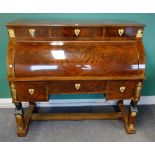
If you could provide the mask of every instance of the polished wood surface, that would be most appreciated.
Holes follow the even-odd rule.
[[[121,119],[121,112],[118,112],[114,113],[78,113],[80,114],[76,113],[70,113],[66,114],[68,113],[64,114],[66,113],[52,114],[35,114],[35,112],[32,116],[32,120],[95,120],[110,119],[114,120],[117,119]]]
[[[43,101],[47,100],[46,97],[46,95],[45,82],[25,82],[27,83],[20,82],[16,82],[15,84],[16,86],[17,100],[22,101]],[[33,95],[30,90],[34,89],[32,90],[34,90]],[[24,93],[21,93],[22,92]]]
[[[69,93],[73,94],[84,93],[104,93],[106,97],[106,100],[119,100],[118,106],[120,110],[119,117],[121,116],[124,121],[127,133],[135,133],[136,116],[135,113],[137,103],[140,98],[143,81],[145,78],[145,69],[146,65],[145,58],[145,52],[142,40],[144,29],[144,25],[139,23],[119,21],[70,21],[66,22],[48,21],[15,21],[7,24],[9,36],[9,40],[7,56],[7,72],[13,101],[15,105],[24,101],[29,102],[31,106],[37,101],[48,101],[49,94],[65,94]],[[66,119],[87,119],[118,118],[118,112],[110,115],[91,114],[67,115],[69,114],[55,115],[52,114],[48,115],[37,114],[33,115],[32,107],[30,111],[29,119],[39,120]],[[18,128],[23,128],[21,136],[25,135],[28,127],[25,123],[25,118],[21,115],[16,117]],[[128,113],[124,113],[123,100],[126,99],[130,99],[131,103],[130,108]]]
[[[18,21],[14,21],[7,24],[7,26],[18,26],[16,27],[25,26],[139,26],[144,27],[144,24],[135,22],[136,21],[132,21],[116,20],[111,20],[113,21],[106,20],[108,21],[104,20],[105,21],[101,20],[75,20],[77,21],[73,20],[64,21],[62,20],[63,21],[51,20],[53,21],[45,20],[16,20]]]
[[[133,80],[129,81],[125,80],[121,81],[112,81],[108,82],[107,94],[106,98],[110,100],[111,98],[111,100],[114,99],[130,99],[135,96],[135,91],[137,87],[137,81]],[[120,89],[122,86],[125,90],[122,92],[121,93]]]
[[[101,93],[106,92],[107,86],[107,82],[105,81],[98,81],[94,80],[96,81],[86,80],[76,80],[72,81],[68,80],[70,81],[55,81],[49,82],[47,86],[48,92],[48,94],[59,93],[98,93],[96,92],[100,93],[101,91]],[[76,87],[76,85],[78,86],[79,84],[79,87]]]
[[[93,76],[110,77],[125,76],[130,77],[134,76],[138,76],[138,70],[139,66],[137,57],[138,55],[138,51],[137,47],[136,42],[77,42],[60,42],[40,43],[36,43],[17,43],[15,48],[17,52],[15,54],[16,59],[15,60],[15,71],[16,77],[27,77],[50,76],[50,77],[57,76],[62,77],[69,76],[67,77],[74,76]],[[60,43],[62,45],[56,45]],[[109,60],[110,62],[111,65],[109,65]]]

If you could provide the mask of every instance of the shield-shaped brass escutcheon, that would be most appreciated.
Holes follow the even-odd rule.
[[[30,33],[32,37],[35,37],[35,29],[29,29],[29,33]]]
[[[75,29],[74,31],[76,36],[78,36],[80,32],[80,29]]]
[[[120,36],[122,36],[124,32],[124,29],[119,29],[118,32]]]
[[[75,88],[78,90],[79,89],[81,85],[78,83],[76,85],[75,83]]]
[[[125,90],[125,87],[123,86],[120,87],[120,91],[122,94]]]
[[[35,94],[34,93],[34,89],[31,88],[28,90],[31,95]]]

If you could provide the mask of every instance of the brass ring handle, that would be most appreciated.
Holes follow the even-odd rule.
[[[33,28],[29,29],[30,36],[31,35],[34,39],[35,35],[35,29],[31,29]]]
[[[80,33],[80,29],[75,29],[74,31],[76,36],[78,36]]]
[[[80,88],[81,84],[77,83],[76,82],[75,87],[77,90]]]
[[[28,90],[31,95],[35,94],[34,93],[34,90],[35,89],[31,88]]]
[[[118,33],[121,37],[123,35],[124,31],[124,29],[118,29]]]
[[[121,86],[120,88],[120,92],[123,93],[125,90],[126,89],[125,86]]]

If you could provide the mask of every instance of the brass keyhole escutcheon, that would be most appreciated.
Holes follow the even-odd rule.
[[[124,32],[124,29],[119,29],[118,32],[120,36],[122,36]]]
[[[120,92],[123,93],[125,90],[125,86],[121,86],[120,88]]]
[[[31,88],[28,90],[31,95],[35,94],[34,93],[34,89]]]
[[[77,84],[76,82],[75,87],[77,90],[79,89],[81,85],[78,83]]]
[[[29,29],[30,36],[31,35],[34,39],[35,35],[35,29],[31,29],[33,28]]]
[[[74,31],[76,36],[78,36],[80,32],[80,29],[75,29]]]

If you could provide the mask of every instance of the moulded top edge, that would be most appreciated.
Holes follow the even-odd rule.
[[[6,24],[8,26],[145,26],[145,25],[140,23],[129,21],[124,21],[114,20],[108,21],[102,20],[104,21],[94,20],[82,20],[70,21],[64,20],[66,21],[57,21],[53,20],[49,21],[45,20],[39,21],[41,20],[16,20],[18,21],[14,21]]]

